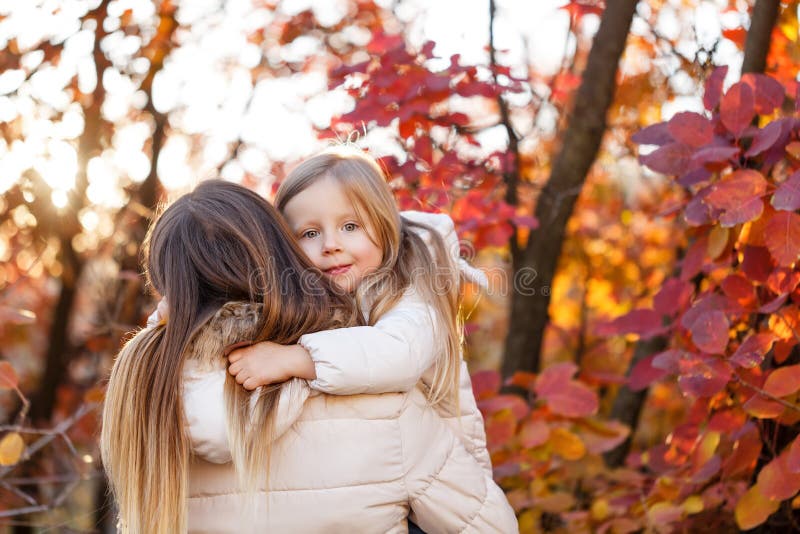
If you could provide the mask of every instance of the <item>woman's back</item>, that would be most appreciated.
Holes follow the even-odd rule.
[[[404,532],[409,512],[426,532],[516,532],[516,519],[503,494],[472,455],[466,451],[442,417],[427,403],[426,395],[417,387],[406,393],[341,396],[320,394],[312,396],[306,381],[295,380],[283,385],[275,422],[276,439],[272,444],[268,492],[262,488],[249,496],[242,491],[232,463],[226,462],[230,457],[223,402],[225,366],[222,347],[238,342],[252,329],[253,313],[229,313],[237,309],[249,309],[252,305],[228,303],[193,340],[184,373],[183,404],[194,455],[189,468],[189,532],[239,532],[252,526],[254,532]],[[255,509],[248,511],[248,502],[258,503]]]
[[[309,398],[295,423],[274,443],[268,493],[260,491],[255,495],[256,511],[250,516],[246,510],[247,497],[241,493],[232,464],[214,464],[195,456],[189,470],[189,532],[239,532],[252,525],[254,532],[332,533],[337,532],[405,532],[410,507],[421,527],[427,532],[517,532],[514,514],[501,491],[462,446],[436,412],[427,405],[425,395],[417,388],[408,393],[346,396],[319,395]]]

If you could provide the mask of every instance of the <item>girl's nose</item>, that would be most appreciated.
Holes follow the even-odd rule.
[[[323,254],[331,254],[336,253],[342,251],[341,246],[337,240],[333,238],[326,238],[323,244]]]

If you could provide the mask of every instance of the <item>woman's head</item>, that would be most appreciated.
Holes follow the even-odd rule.
[[[164,532],[185,530],[185,506],[189,445],[184,430],[181,384],[182,372],[190,343],[195,336],[227,301],[258,303],[262,312],[257,340],[293,343],[302,334],[334,327],[350,320],[352,307],[348,299],[334,294],[330,282],[307,261],[282,219],[266,200],[244,187],[218,180],[206,181],[170,205],[152,225],[143,247],[149,283],[170,303],[170,317],[166,324],[144,329],[126,344],[115,362],[107,391],[101,441],[104,462],[124,521],[132,531]],[[254,437],[247,434],[250,413],[247,393],[227,375],[225,389],[234,460],[240,473],[253,477],[266,468],[272,414],[277,406],[277,390],[260,396],[255,409]],[[225,355],[218,354],[221,367]]]
[[[349,146],[340,146],[328,149],[302,162],[287,175],[276,192],[275,205],[283,213],[300,244],[311,260],[341,289],[356,292],[356,304],[369,308],[368,323],[373,324],[396,303],[411,288],[434,310],[435,320],[439,328],[436,371],[431,396],[435,402],[449,397],[456,401],[460,362],[459,287],[457,270],[443,241],[434,229],[402,219],[381,167],[362,150]],[[416,225],[431,236],[431,247],[412,229]]]
[[[205,319],[228,301],[263,302],[271,337],[287,338],[303,330],[304,322],[296,323],[298,308],[328,298],[329,283],[313,276],[308,263],[281,217],[265,199],[243,186],[218,180],[203,182],[193,191],[181,197],[167,208],[152,227],[144,242],[144,255],[149,283],[169,302],[172,318],[167,325],[180,324],[196,326],[197,318]],[[286,316],[292,316],[292,323],[287,324]]]

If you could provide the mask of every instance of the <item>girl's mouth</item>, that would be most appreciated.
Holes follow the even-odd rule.
[[[324,272],[329,275],[335,276],[336,275],[340,275],[346,273],[351,268],[351,264],[346,265],[342,265],[330,268],[325,270]]]

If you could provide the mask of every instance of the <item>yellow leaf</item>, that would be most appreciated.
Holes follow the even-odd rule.
[[[695,514],[703,511],[704,507],[703,499],[698,495],[690,495],[682,504],[684,511],[688,514]]]
[[[609,511],[609,504],[607,500],[602,498],[599,498],[592,503],[591,508],[591,515],[594,520],[598,521],[602,521],[608,517]]]
[[[702,465],[709,461],[714,454],[720,441],[721,436],[719,432],[709,431],[702,439],[695,453],[696,457],[695,458],[697,465]]]
[[[518,525],[520,534],[533,534],[539,532],[539,519],[533,510],[527,510],[518,516]]]
[[[735,510],[735,517],[738,527],[742,530],[748,530],[757,526],[765,522],[768,517],[778,509],[780,505],[780,501],[776,500],[770,500],[763,496],[756,486],[752,486],[748,490],[741,498],[737,504]]]
[[[0,442],[0,465],[9,466],[18,463],[25,449],[25,443],[19,433],[12,432],[5,435]]]
[[[727,245],[729,234],[729,229],[718,226],[714,226],[711,231],[709,236],[707,250],[710,259],[715,259],[723,253]]]
[[[567,460],[580,460],[586,453],[586,448],[582,440],[574,433],[564,428],[556,428],[551,431],[550,442],[555,453]]]

